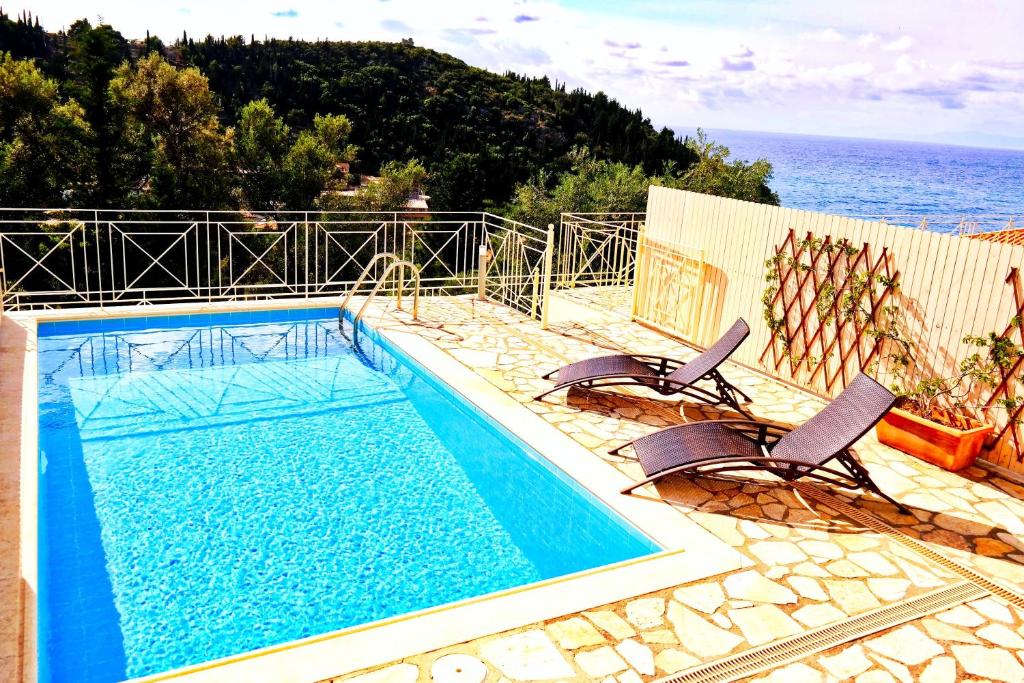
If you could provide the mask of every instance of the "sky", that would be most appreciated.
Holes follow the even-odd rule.
[[[100,17],[129,37],[143,37],[147,30],[169,43],[186,31],[194,39],[209,34],[335,40],[412,40],[418,45],[450,53],[475,66],[550,78],[592,91],[603,91],[631,108],[641,108],[656,126],[669,126],[682,135],[697,127],[912,140],[1024,148],[1024,0],[770,0],[361,0],[354,2],[319,0],[167,0],[143,4],[135,0],[34,0],[25,6],[51,31],[65,26],[84,15],[92,21]],[[9,15],[22,9],[9,0],[3,6]]]

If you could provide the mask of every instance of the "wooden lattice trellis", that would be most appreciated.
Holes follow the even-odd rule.
[[[893,269],[889,252],[884,247],[876,260],[871,259],[869,243],[858,249],[845,240],[834,242],[831,235],[818,239],[810,232],[800,241],[792,228],[783,242],[775,248],[775,257],[768,262],[768,267],[774,269],[775,277],[765,294],[765,311],[772,334],[760,358],[762,364],[770,367],[778,375],[786,371],[790,379],[822,394],[835,395],[858,372],[880,359],[882,339],[872,332],[881,324],[880,318],[886,313],[886,302],[897,286],[899,273]]]
[[[890,302],[899,286],[899,271],[892,266],[892,255],[883,247],[876,259],[871,256],[869,243],[857,248],[846,241],[835,241],[828,235],[818,239],[811,231],[801,240],[792,229],[766,264],[771,274],[763,303],[771,335],[759,359],[770,372],[827,396],[834,396],[861,370],[877,376],[885,371],[885,335],[878,333],[886,327],[895,309]],[[979,419],[997,425],[989,445],[992,450],[1010,448],[1018,463],[1024,462],[1024,405],[1018,403],[1020,391],[1017,384],[1024,374],[1024,356],[1018,356],[1009,368],[1000,368],[1000,380],[990,395],[980,397],[977,410],[960,407]],[[1012,268],[1005,281],[1011,289],[1015,313],[999,335],[1024,348],[1024,288],[1018,268]]]
[[[983,406],[981,411],[983,419],[994,421],[996,416],[993,412],[1000,400],[1013,401],[1017,397],[1013,389],[1014,381],[1019,379],[1024,371],[1024,355],[1020,355],[1009,369],[1000,369],[1001,380]],[[1007,412],[1005,423],[1000,426],[998,422],[994,438],[997,445],[1005,441],[1013,450],[1017,463],[1024,462],[1024,441],[1021,434],[1021,421],[1024,414],[1024,403]],[[1012,339],[1015,332],[1018,336],[1017,347],[1024,347],[1024,293],[1018,268],[1012,268],[1005,281],[1013,291],[1015,314],[1000,336]]]

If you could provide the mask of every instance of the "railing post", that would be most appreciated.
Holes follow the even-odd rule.
[[[623,287],[629,283],[629,275],[631,256],[631,246],[629,242],[629,224],[624,224],[618,228],[618,235],[620,243],[619,267],[616,284]]]
[[[569,269],[566,264],[566,260],[569,256],[570,252],[568,236],[568,229],[566,219],[566,212],[561,212],[559,218],[559,224],[560,242],[558,270],[555,276],[557,284],[561,289],[567,286],[566,279],[566,275]]]
[[[547,233],[546,248],[544,258],[543,283],[542,294],[543,298],[541,306],[541,329],[548,329],[549,323],[549,315],[552,273],[552,267],[554,251],[554,225],[549,223]]]
[[[96,261],[96,266],[98,285],[99,305],[102,310],[103,306],[103,280],[102,259],[100,249],[99,213],[97,209],[94,213],[94,236],[97,260]]]
[[[634,263],[632,283],[632,298],[630,314],[630,320],[635,321],[642,316],[639,315],[639,306],[641,302],[641,276],[650,277],[651,266],[646,265],[645,225],[638,227],[636,250],[634,257]]]
[[[533,295],[531,303],[530,318],[535,320],[537,316],[537,306],[538,294],[540,291],[540,273],[539,269],[534,269],[532,273],[533,287]],[[543,299],[541,304],[543,306]]]
[[[205,236],[207,272],[207,286],[208,300],[211,304],[214,299],[214,294],[212,276],[212,267],[211,260],[212,254],[211,241],[210,237],[211,233],[210,218],[209,211],[205,211]],[[220,267],[219,260],[218,262],[218,270]]]
[[[402,291],[404,287],[404,267],[397,269],[395,276],[397,281],[396,302],[396,307],[400,312],[402,309]]]
[[[304,257],[303,261],[304,285],[304,298],[309,299],[309,229],[308,210],[304,214]]]
[[[480,243],[478,253],[478,259],[477,298],[480,300],[486,300],[486,277],[489,264],[490,251],[485,241]]]

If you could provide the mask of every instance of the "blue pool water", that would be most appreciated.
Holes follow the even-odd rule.
[[[368,332],[355,348],[331,309],[47,324],[40,326],[40,625],[42,681],[114,681],[208,660],[648,554],[659,547],[591,497],[563,473],[463,401],[446,386]]]

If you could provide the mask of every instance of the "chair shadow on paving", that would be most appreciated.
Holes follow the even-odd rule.
[[[578,410],[601,415],[607,418],[626,420],[656,427],[664,427],[691,422],[724,419],[750,419],[726,406],[713,406],[697,403],[687,398],[669,397],[654,398],[657,394],[637,386],[630,386],[631,391],[644,391],[647,395],[629,395],[617,392],[620,387],[610,390],[599,390],[574,386],[567,389],[565,401],[567,405]]]
[[[652,500],[662,500],[698,513],[696,520],[714,533],[716,525],[708,522],[708,515],[727,516],[737,521],[736,528],[747,536],[744,545],[763,540],[773,541],[793,535],[806,539],[828,540],[838,535],[877,535],[875,531],[808,496],[804,496],[784,482],[766,475],[755,478],[720,476],[689,479],[677,476],[668,477],[657,484],[658,498],[646,496]],[[845,490],[815,482],[811,485],[883,521],[904,535],[924,542],[937,552],[980,571],[1024,588],[1024,542],[1004,528],[979,521],[960,511],[935,511],[909,505],[911,515],[902,515],[890,504],[869,493]]]
[[[761,534],[748,524],[742,526],[757,535],[747,542],[777,539],[783,526],[802,536],[824,534],[858,535],[876,533],[820,502],[803,496],[789,485],[765,473],[748,473],[748,475],[687,478],[673,475],[656,484],[658,499],[638,490],[633,495],[669,502],[705,515],[722,515],[774,529],[774,534]],[[894,506],[865,491],[851,491],[808,480],[811,485],[872,515],[906,535],[929,544],[936,551],[1002,579],[1024,586],[1024,541],[1018,533],[957,508],[931,509],[902,500],[912,514],[901,515]],[[746,419],[733,411],[682,400],[620,394],[613,390],[595,390],[576,387],[567,392],[566,404],[581,411],[634,424],[643,434],[672,425],[715,419]],[[858,456],[869,470],[879,471],[887,466],[875,458]],[[610,448],[638,435],[631,432],[608,444]],[[787,427],[797,425],[776,420],[764,420]]]

